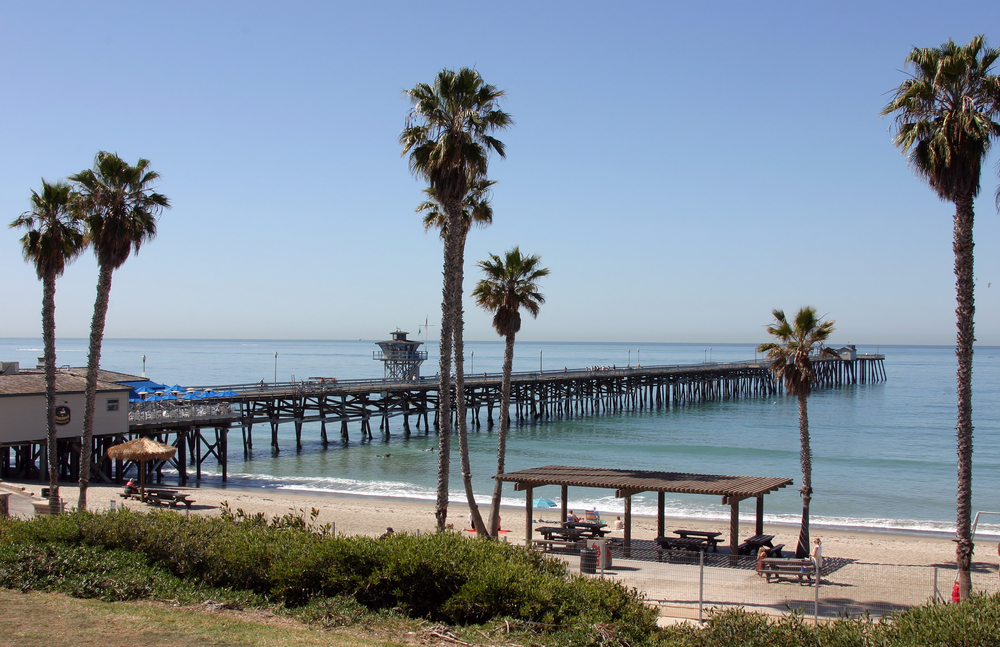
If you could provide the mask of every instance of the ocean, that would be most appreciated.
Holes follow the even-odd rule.
[[[858,352],[884,353],[887,382],[816,391],[809,400],[814,490],[811,522],[818,526],[859,529],[954,532],[956,480],[955,405],[955,355],[951,346],[858,346]],[[688,407],[566,419],[553,418],[512,426],[508,443],[506,471],[552,464],[793,478],[794,485],[765,497],[766,518],[772,522],[797,524],[801,513],[798,423],[795,398],[779,397],[702,404]],[[400,419],[391,419],[388,438],[373,428],[375,438],[367,441],[353,424],[349,441],[341,443],[337,426],[331,428],[329,447],[321,447],[318,424],[304,426],[302,451],[295,450],[293,424],[280,427],[280,454],[271,453],[267,427],[255,427],[255,449],[245,460],[238,429],[229,435],[229,485],[433,501],[436,487],[437,435],[420,430],[404,436]],[[373,361],[374,341],[106,339],[102,354],[103,368],[139,375],[144,367],[149,378],[162,383],[201,386],[322,378],[382,378],[382,362]],[[757,355],[750,344],[716,344],[517,342],[514,371],[553,370],[601,365],[668,365],[752,359]],[[1000,347],[979,346],[974,359],[973,403],[975,432],[973,511],[1000,512]],[[496,458],[496,429],[470,428],[469,442],[475,493],[482,504],[489,501]],[[667,512],[674,517],[726,520],[730,510],[715,497],[667,495]],[[466,369],[471,373],[500,372],[504,345],[499,341],[466,342]],[[624,505],[608,490],[569,489],[569,507],[621,514]],[[32,367],[41,353],[41,340],[0,338],[0,359]],[[58,365],[86,365],[87,339],[59,339]],[[457,443],[453,443],[451,490],[452,514],[464,519],[464,497],[458,469]],[[633,498],[633,512],[655,515],[656,496],[647,494]],[[437,371],[437,340],[422,346],[430,355],[421,372],[432,377]],[[1000,535],[1000,517],[992,514],[979,521],[979,534]],[[559,487],[536,489],[533,496],[559,500]],[[523,494],[506,489],[503,503],[523,506]],[[210,468],[201,486],[222,487],[221,477]]]

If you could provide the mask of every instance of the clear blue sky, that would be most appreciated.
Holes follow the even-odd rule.
[[[952,344],[955,339],[952,210],[916,178],[890,140],[890,120],[878,116],[912,46],[934,46],[986,32],[990,45],[1000,45],[1000,2],[654,2],[640,3],[580,2],[7,2],[0,4],[0,214],[4,225],[28,208],[29,190],[89,167],[98,149],[150,160],[173,207],[159,219],[159,236],[115,274],[106,334],[111,337],[370,339],[440,318],[441,245],[413,213],[424,184],[410,175],[397,141],[409,105],[401,92],[449,67],[475,66],[487,81],[504,89],[516,126],[501,135],[509,157],[493,161],[495,224],[468,237],[466,293],[477,277],[475,261],[518,244],[553,270],[542,287],[547,301],[537,321],[525,321],[520,339],[563,341],[757,342],[775,306],[791,311],[808,303],[839,322],[835,342]],[[977,202],[977,337],[982,344],[1000,344],[1000,218],[994,205],[999,154],[984,167],[982,195]],[[40,284],[19,253],[16,231],[0,228],[0,337],[40,336]],[[87,336],[97,267],[90,253],[71,266],[58,284],[57,326],[60,337]],[[467,300],[467,339],[496,340],[488,317]]]

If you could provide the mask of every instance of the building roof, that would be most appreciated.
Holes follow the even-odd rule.
[[[740,498],[746,498],[760,496],[792,484],[792,479],[784,478],[695,474],[671,472],[560,466],[551,465],[498,475],[494,478],[502,481],[515,483],[515,490],[551,485],[616,489],[616,497],[648,491],[716,495]]]
[[[0,375],[0,396],[12,396],[45,394],[45,384],[44,371],[39,369],[26,369],[12,375]],[[56,388],[58,393],[85,393],[86,381],[86,369],[57,369],[56,382]],[[129,391],[130,387],[116,383],[117,376],[129,377],[122,374],[101,370],[99,376],[97,387],[98,392],[119,391]]]

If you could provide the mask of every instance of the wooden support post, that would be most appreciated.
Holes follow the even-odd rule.
[[[623,553],[624,557],[629,558],[631,555],[631,534],[632,512],[632,494],[630,493],[624,497],[624,508],[625,522],[623,548]]]
[[[533,536],[532,516],[533,510],[533,488],[529,486],[526,490],[526,506],[525,537],[525,545],[531,548]]]
[[[218,456],[222,465],[222,481],[227,482],[228,460],[228,445],[227,440],[228,432],[228,428],[220,428],[221,438],[219,439],[220,445],[220,449],[218,453]]]
[[[763,495],[756,496],[756,527],[755,525],[756,535],[762,535],[764,531],[764,500]]]
[[[561,489],[561,514],[560,521],[563,522],[567,521],[568,509],[568,486],[562,484]]]
[[[187,456],[186,449],[187,430],[179,430],[178,434],[176,456],[176,460],[179,476],[180,483],[187,483],[187,478],[186,460]]]
[[[657,492],[657,537],[665,537],[665,492]]]
[[[301,417],[296,417],[294,421],[296,440],[296,447],[297,451],[301,451],[302,447],[302,441],[301,441],[303,421]]]
[[[273,417],[270,419],[271,431],[271,444],[272,450],[276,452],[280,451],[278,440],[278,432],[279,422],[277,418]]]
[[[201,477],[201,463],[202,465],[201,451],[202,433],[201,428],[196,428],[195,433],[195,439],[196,471],[196,479],[200,481]]]
[[[739,499],[735,497],[729,497],[729,502],[731,510],[730,519],[730,546],[731,556],[730,561],[731,565],[735,565],[737,561],[739,541]]]

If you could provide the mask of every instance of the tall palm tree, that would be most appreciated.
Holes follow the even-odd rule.
[[[782,310],[772,310],[776,325],[770,325],[766,331],[777,341],[760,344],[756,350],[767,354],[767,359],[771,362],[770,369],[778,379],[782,381],[788,394],[797,396],[798,402],[800,441],[800,458],[802,473],[802,486],[799,490],[803,500],[803,509],[799,540],[796,550],[796,556],[802,558],[810,555],[809,524],[809,510],[813,491],[811,483],[811,451],[808,421],[807,400],[816,377],[810,358],[813,348],[817,347],[819,354],[836,356],[836,352],[822,346],[834,330],[835,320],[819,321],[814,307],[803,307],[796,313],[794,321],[790,323]]]
[[[463,202],[463,208],[461,216],[461,238],[460,247],[462,251],[460,263],[464,269],[464,248],[469,230],[473,227],[486,227],[492,224],[493,212],[490,202],[490,189],[497,181],[474,177],[469,179],[467,195]],[[488,532],[475,502],[471,479],[471,467],[468,446],[465,406],[464,398],[456,398],[456,417],[460,420],[458,429],[460,459],[464,486],[470,508],[471,524],[479,536],[487,536]],[[415,211],[424,213],[423,222],[425,231],[437,228],[443,241],[447,239],[447,217],[443,212],[441,205],[437,202],[434,187],[428,187],[424,190],[429,199],[419,205]],[[464,378],[461,388],[456,382],[456,393],[464,393]],[[457,348],[462,348],[460,336],[456,341]],[[460,370],[464,371],[464,362],[460,362]]]
[[[63,274],[66,266],[82,252],[85,246],[84,225],[75,208],[75,196],[69,184],[60,182],[51,185],[43,179],[41,194],[32,190],[31,209],[9,224],[11,228],[24,228],[28,230],[20,240],[25,260],[34,265],[38,277],[43,283],[42,318],[46,412],[47,450],[49,462],[49,505],[51,514],[61,512],[58,483],[58,451],[55,419],[56,387],[55,310],[56,279]]]
[[[539,267],[541,261],[539,255],[523,256],[516,245],[502,257],[491,254],[489,260],[477,263],[487,277],[479,280],[472,294],[479,306],[486,310],[494,313],[493,325],[498,334],[504,337],[505,341],[497,457],[497,474],[504,474],[507,433],[509,429],[512,362],[515,337],[521,326],[520,310],[524,309],[535,319],[545,299],[539,291],[538,280],[550,273],[550,269]],[[499,529],[499,510],[502,491],[502,482],[496,479],[493,494],[489,524],[490,536],[497,537]]]
[[[91,456],[97,382],[105,323],[114,271],[122,266],[133,251],[137,254],[141,246],[156,236],[156,219],[159,213],[170,205],[167,197],[152,190],[152,186],[161,176],[150,168],[149,160],[139,159],[136,165],[130,165],[115,154],[102,151],[95,156],[94,167],[73,175],[69,179],[77,184],[81,207],[88,226],[89,234],[99,267],[97,293],[92,321],[85,392],[84,432],[80,458],[79,495],[78,509],[85,510],[92,461]]]
[[[914,71],[895,91],[895,95],[882,111],[882,115],[895,114],[894,144],[908,155],[910,166],[942,199],[955,204],[953,235],[957,299],[957,492],[956,557],[962,599],[967,599],[971,586],[970,570],[973,547],[971,535],[971,500],[973,435],[971,389],[974,334],[973,203],[980,189],[981,167],[994,139],[1000,137],[1000,78],[990,71],[1000,55],[1000,51],[986,46],[984,36],[977,36],[963,47],[950,40],[938,48],[913,48],[905,61]]]
[[[491,134],[512,125],[512,118],[498,107],[504,92],[484,82],[477,71],[464,67],[456,72],[445,68],[437,74],[433,85],[419,84],[405,92],[413,104],[399,139],[403,155],[409,155],[409,167],[414,174],[426,179],[445,215],[444,272],[440,352],[438,489],[435,514],[439,530],[446,527],[450,457],[452,366],[455,370],[455,409],[461,444],[466,429],[464,391],[464,352],[462,305],[464,270],[464,229],[462,225],[463,206],[469,193],[469,179],[486,179],[489,154],[493,152],[505,157],[505,146]],[[483,528],[471,491],[471,472],[463,467],[463,477],[477,532]]]

